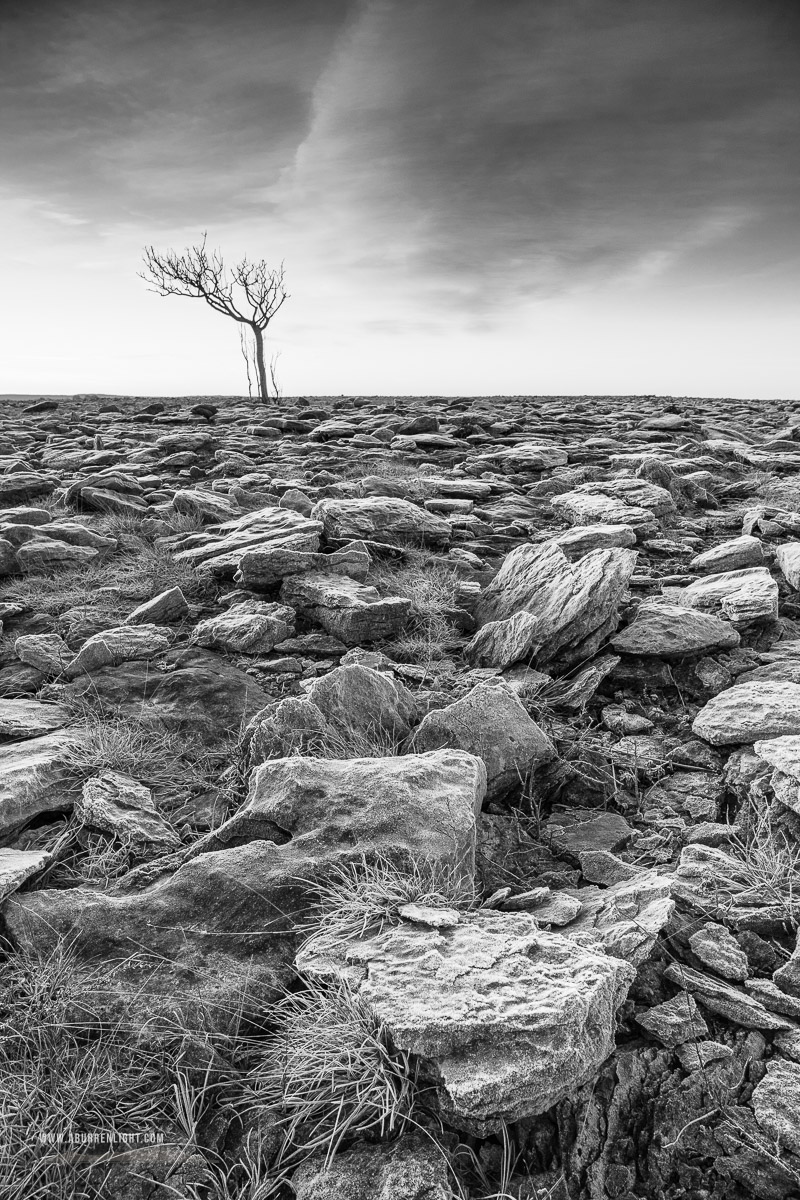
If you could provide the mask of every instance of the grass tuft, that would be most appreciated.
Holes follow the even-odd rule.
[[[323,949],[338,950],[351,941],[378,933],[387,925],[400,923],[399,909],[410,903],[431,907],[470,910],[478,906],[478,895],[473,880],[460,868],[426,860],[397,863],[385,857],[370,859],[363,855],[352,862],[331,867],[324,882],[312,884],[314,891],[315,914],[308,926],[310,933],[306,943],[312,941]]]

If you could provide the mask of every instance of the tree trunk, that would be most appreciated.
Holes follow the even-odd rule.
[[[260,327],[254,324],[252,327],[254,333],[256,352],[256,360],[260,398],[264,404],[268,403],[270,398],[268,390],[266,370],[264,356],[264,344],[262,331]]]

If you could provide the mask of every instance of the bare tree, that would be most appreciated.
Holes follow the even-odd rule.
[[[252,331],[255,348],[255,360],[259,393],[262,401],[266,403],[270,400],[264,353],[264,330],[288,297],[284,289],[284,266],[274,269],[269,268],[264,259],[252,263],[246,256],[238,262],[229,274],[219,251],[208,251],[206,247],[207,233],[201,241],[178,254],[172,250],[158,253],[152,245],[144,249],[144,271],[139,275],[159,296],[178,296],[203,299],[215,311],[227,316]]]

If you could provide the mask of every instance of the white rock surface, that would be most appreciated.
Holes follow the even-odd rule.
[[[435,1064],[441,1108],[448,1122],[479,1135],[499,1128],[501,1122],[524,1119],[546,1111],[592,1077],[614,1046],[615,1015],[635,974],[630,965],[540,929],[532,915],[485,912],[464,915],[457,926],[436,930],[405,922],[374,937],[349,943],[338,961],[312,942],[298,955],[298,968],[306,974],[345,977],[387,1025],[399,1047]]]
[[[755,681],[735,685],[711,698],[697,715],[692,726],[693,733],[716,746],[754,743],[791,734],[800,734],[800,684],[764,681]]]

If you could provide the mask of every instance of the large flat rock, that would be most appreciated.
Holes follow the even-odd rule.
[[[298,938],[307,928],[312,890],[335,866],[379,858],[430,864],[472,877],[475,864],[476,818],[485,795],[486,777],[482,761],[461,751],[444,750],[422,755],[341,761],[295,757],[267,762],[253,771],[248,798],[230,820],[191,848],[187,861],[171,856],[103,891],[87,887],[21,893],[7,900],[3,914],[9,934],[22,949],[46,954],[68,935],[95,1002],[118,1016],[184,1013],[184,1019],[197,1022],[199,1005],[219,1027],[235,1023],[240,1005],[259,1007],[287,988]],[[96,960],[106,960],[99,983]]]
[[[437,1080],[440,1106],[448,1122],[479,1136],[512,1122],[543,1113],[591,1079],[614,1047],[615,1015],[636,973],[629,964],[540,929],[531,914],[480,912],[464,915],[446,928],[405,921],[374,936],[349,943],[337,959],[328,945],[309,943],[298,957],[298,969],[316,977],[345,977],[389,1029],[397,1045],[429,1062]]]
[[[791,734],[800,734],[800,684],[769,681],[753,681],[732,686],[709,700],[694,720],[692,727],[693,733],[714,745],[747,744]]]

